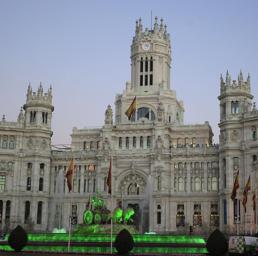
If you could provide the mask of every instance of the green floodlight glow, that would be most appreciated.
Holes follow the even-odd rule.
[[[54,228],[52,232],[53,233],[66,233],[66,230],[63,228],[57,229],[59,228]]]
[[[116,208],[114,211],[113,215],[113,219],[115,223],[121,223],[123,220],[123,210],[120,208]]]
[[[83,219],[85,224],[89,225],[92,224],[94,216],[92,211],[90,210],[86,210],[83,215]]]
[[[145,242],[143,243],[166,243],[183,244],[181,243],[190,244],[200,244],[205,245],[205,239],[199,236],[176,235],[172,235],[144,234],[143,235],[139,234],[133,234],[134,241],[137,243]],[[110,242],[110,236],[108,233],[104,234],[74,234],[74,232],[71,236],[71,241],[80,242]],[[65,242],[68,241],[68,234],[56,233],[57,234],[49,233],[43,234],[28,234],[29,241],[42,241],[46,242],[63,241]],[[99,225],[92,225],[88,227],[93,227],[94,230],[98,230]],[[115,239],[115,234],[112,238]]]
[[[134,209],[132,208],[127,208],[124,215],[124,219],[127,224],[129,221],[130,221],[132,217],[135,213]]]
[[[169,254],[173,253],[182,254],[206,254],[208,249],[204,248],[185,248],[179,247],[181,248],[161,247],[134,247],[132,251],[134,253],[144,253],[165,254]],[[71,252],[92,253],[110,253],[110,247],[103,247],[97,246],[99,247],[76,246],[73,246],[69,248]],[[22,250],[25,251],[34,251],[55,252],[67,252],[67,246],[27,246]],[[8,245],[2,245],[4,246],[0,246],[0,250],[7,251],[13,251],[13,249]],[[115,248],[113,248],[113,252],[117,252]]]

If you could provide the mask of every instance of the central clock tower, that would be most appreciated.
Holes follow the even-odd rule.
[[[170,88],[170,74],[171,54],[170,39],[169,35],[166,30],[166,25],[163,24],[163,19],[160,20],[160,24],[158,24],[158,20],[156,16],[153,28],[150,31],[147,27],[144,31],[140,18],[136,23],[135,35],[131,47],[131,85],[134,89],[134,91],[139,93],[148,91],[150,93],[154,94],[162,90],[166,90]]]
[[[140,19],[136,21],[135,34],[132,41],[131,48],[131,81],[126,83],[126,88],[122,94],[117,94],[115,104],[116,105],[115,116],[116,124],[123,124],[139,122],[152,122],[178,124],[183,124],[183,119],[184,107],[182,101],[178,101],[176,97],[176,92],[170,88],[171,49],[170,42],[170,37],[167,32],[167,28],[162,18],[159,23],[156,17],[153,27],[143,29],[142,20]],[[129,119],[125,113],[134,99],[136,97],[136,104],[135,114]]]

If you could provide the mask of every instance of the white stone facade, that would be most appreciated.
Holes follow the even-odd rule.
[[[136,223],[140,231],[173,232],[189,232],[189,226],[193,226],[193,232],[210,231],[217,227],[225,231],[231,232],[256,230],[252,220],[257,219],[252,208],[252,195],[256,192],[258,141],[257,137],[258,121],[258,112],[252,102],[250,75],[245,82],[241,71],[237,81],[232,81],[228,72],[225,81],[221,76],[221,92],[219,97],[221,112],[220,131],[220,145],[214,145],[212,139],[213,133],[209,123],[184,125],[184,109],[183,102],[178,100],[175,92],[171,88],[170,79],[171,57],[170,38],[162,19],[159,23],[156,18],[153,28],[144,30],[140,19],[136,24],[136,29],[131,48],[131,82],[127,82],[124,92],[116,96],[114,118],[111,106],[106,107],[104,127],[93,129],[73,129],[71,148],[51,149],[51,124],[53,108],[51,87],[45,94],[41,85],[35,94],[29,85],[26,103],[20,113],[17,122],[7,122],[4,117],[0,123],[0,201],[1,229],[11,228],[18,224],[39,231],[50,231],[56,227],[67,227],[70,213],[77,218],[77,223],[83,223],[83,213],[90,197],[97,192],[105,199],[109,208],[112,206],[106,183],[110,161],[112,158],[112,191],[114,204],[121,202],[123,207],[132,206],[137,212]],[[233,210],[233,202],[230,197],[237,169],[240,173],[240,186],[236,197],[241,200],[244,187],[250,174],[252,184],[248,199],[246,215],[240,202],[240,224],[234,224],[236,217]],[[73,192],[68,193],[65,178],[66,169],[69,161],[73,156],[76,163],[73,185]],[[130,121],[125,113],[136,95],[137,109]]]

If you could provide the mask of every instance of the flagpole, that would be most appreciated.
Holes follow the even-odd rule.
[[[113,192],[112,194],[113,187],[112,176],[113,176],[111,172],[111,227],[110,242],[110,246],[111,256],[112,254],[113,244],[112,244],[113,228],[113,221],[112,217],[114,216],[112,216],[113,210]],[[113,159],[111,155],[111,167],[110,167],[112,171],[112,169]]]
[[[70,206],[69,221],[69,230],[68,245],[68,252],[70,252],[70,248],[71,238],[71,225],[72,227],[71,218],[72,204],[72,200],[70,196]]]
[[[71,228],[72,222],[71,224],[72,210],[72,198],[70,192],[72,191],[73,185],[73,174],[75,170],[74,169],[74,159],[72,154],[72,158],[69,164],[68,169],[66,175],[68,190],[68,196],[70,197],[69,214],[69,228],[68,245],[68,252],[70,252],[71,236]]]

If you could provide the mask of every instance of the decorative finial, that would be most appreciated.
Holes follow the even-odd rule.
[[[4,113],[2,117],[2,122],[5,122],[6,120]]]
[[[158,19],[156,15],[154,25],[154,32],[157,32],[158,30]]]
[[[226,76],[226,85],[230,86],[231,84],[231,78],[227,69]]]
[[[250,87],[250,73],[248,73],[247,79],[247,83]]]
[[[160,21],[160,31],[163,32],[164,31],[163,22],[163,18],[161,18]]]
[[[220,79],[221,85],[224,84],[224,80],[222,74],[220,74]]]
[[[238,76],[238,83],[240,86],[243,82],[243,75],[241,69],[240,72]]]
[[[253,109],[251,110],[255,111],[256,109],[256,102],[253,102]]]
[[[143,31],[142,30],[142,25],[141,21],[142,21],[140,16],[139,21],[139,32]]]

